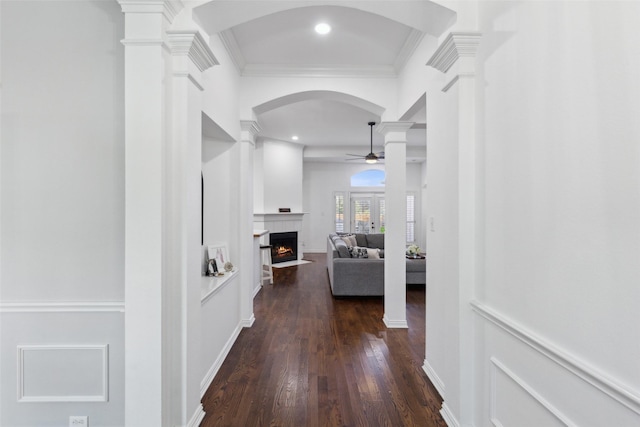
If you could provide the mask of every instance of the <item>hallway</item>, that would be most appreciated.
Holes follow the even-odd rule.
[[[201,426],[388,426],[446,426],[439,413],[442,401],[422,370],[425,344],[425,287],[407,289],[407,318],[409,329],[386,329],[382,321],[383,311],[383,298],[352,298],[334,299],[330,294],[324,254],[310,254],[305,258],[314,262],[305,265],[274,270],[274,285],[265,285],[254,300],[255,324],[241,333],[203,399],[203,405],[207,415]]]

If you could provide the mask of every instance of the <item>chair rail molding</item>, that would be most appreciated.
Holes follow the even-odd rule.
[[[601,372],[597,368],[578,358],[525,328],[493,309],[477,301],[472,301],[470,304],[473,311],[483,318],[489,321],[575,375],[596,388],[634,412],[640,415],[640,396],[616,380]]]

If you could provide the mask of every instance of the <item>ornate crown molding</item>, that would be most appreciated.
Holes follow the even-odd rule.
[[[162,13],[167,21],[171,23],[183,7],[182,1],[178,0],[118,0],[124,13]]]
[[[446,73],[457,60],[462,57],[475,57],[480,40],[482,36],[481,33],[473,32],[451,32],[437,49],[429,60],[426,65],[430,66],[437,69],[442,72]]]
[[[412,29],[396,59],[394,63],[394,68],[397,74],[401,72],[406,65],[409,59],[415,51],[418,46],[423,38],[425,34],[421,31],[414,29]]]
[[[252,142],[250,143],[255,143],[255,139],[261,130],[259,124],[254,120],[240,120],[241,130],[241,134],[242,140]]]
[[[246,61],[237,42],[237,40],[231,30],[224,30],[218,34],[219,37],[223,45],[227,51],[239,75],[243,70],[246,65]]]
[[[197,67],[200,71],[204,71],[213,66],[219,64],[212,51],[199,31],[195,30],[168,30],[167,33],[168,44],[171,50],[172,54],[179,55],[187,55]]]

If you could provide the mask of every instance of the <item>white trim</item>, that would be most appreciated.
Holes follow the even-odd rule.
[[[458,82],[460,78],[470,78],[468,77],[474,78],[476,74],[472,73],[460,73],[456,75],[442,88],[442,92],[446,93]]]
[[[125,313],[125,302],[105,302],[79,301],[77,302],[0,302],[0,313],[44,313],[59,312],[63,313],[80,312],[114,312]]]
[[[640,397],[629,387],[608,376],[589,364],[552,343],[530,331],[493,309],[477,301],[471,301],[470,306],[480,316],[491,322],[559,365],[631,410],[640,415]]]
[[[448,406],[443,402],[440,412],[447,426],[452,427],[460,427],[460,425]]]
[[[475,57],[480,40],[482,36],[481,33],[473,32],[451,32],[439,46],[428,61],[426,65],[434,68],[442,72],[446,73],[460,57]]]
[[[401,320],[392,320],[388,318],[386,314],[385,313],[382,320],[387,328],[399,328],[408,329],[408,324],[406,320],[407,319]]]
[[[241,320],[241,326],[244,327],[250,328],[254,324],[256,319],[255,318],[254,313],[251,313],[251,315],[249,319],[245,319]]]
[[[17,345],[17,400],[21,403],[67,402],[108,402],[109,378],[108,344],[100,345]],[[57,350],[61,351],[70,350],[85,350],[94,351],[98,350],[102,352],[102,395],[69,395],[25,396],[24,391],[24,356],[27,351],[41,351],[43,350]]]
[[[205,304],[212,296],[219,292],[230,283],[231,283],[233,279],[237,277],[239,269],[235,269],[229,273],[227,273],[223,276],[213,277],[203,276],[202,281],[203,285],[201,289],[201,305]]]
[[[260,291],[262,288],[262,283],[258,283],[256,287],[255,287],[253,292],[252,299],[254,299]]]
[[[230,337],[225,344],[223,348],[216,359],[211,366],[205,376],[202,380],[200,386],[200,396],[202,399],[214,378],[238,337],[242,329],[241,325],[238,325]]]
[[[495,427],[501,427],[502,423],[497,419],[496,408],[497,400],[496,402],[497,386],[496,375],[497,369],[501,371],[510,379],[541,405],[562,423],[569,427],[576,427],[576,423],[575,423],[569,419],[545,399],[529,385],[516,375],[495,357],[491,357],[490,361],[492,364],[491,372],[490,395],[491,400],[490,409],[490,418]]]
[[[286,66],[276,65],[246,64],[243,69],[241,75],[255,77],[306,77],[315,78],[319,77],[330,78],[397,78],[397,73],[393,66],[364,67],[353,65],[347,65],[339,67],[307,66]]]
[[[241,74],[246,64],[246,61],[238,44],[233,32],[229,29],[221,31],[218,35],[222,43],[230,57],[238,73]]]
[[[425,33],[416,29],[412,28],[410,33],[403,45],[394,62],[394,68],[398,76],[404,68],[424,37]]]
[[[425,357],[425,359],[422,368],[425,373],[438,392],[443,399],[444,397],[445,385],[431,365],[429,363]]]
[[[187,427],[198,427],[206,415],[203,408],[202,404],[199,404],[191,418],[187,424]]]

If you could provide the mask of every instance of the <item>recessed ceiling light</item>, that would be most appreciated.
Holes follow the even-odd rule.
[[[291,138],[292,140],[296,141],[300,138],[296,135],[293,135]]]
[[[326,23],[320,23],[315,26],[315,31],[319,34],[324,35],[328,34],[331,30],[331,26]]]

